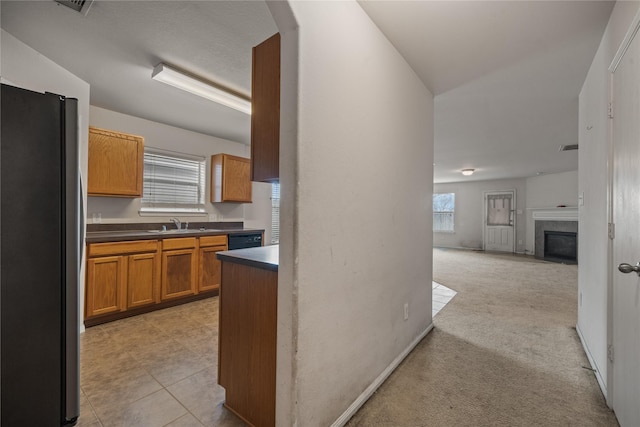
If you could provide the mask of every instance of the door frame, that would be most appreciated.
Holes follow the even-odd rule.
[[[612,120],[615,115],[615,110],[608,122],[608,160],[607,213],[610,232],[607,250],[607,329],[607,349],[613,349],[614,321],[614,275],[617,271],[614,261],[614,240],[615,236],[614,209],[614,174],[615,170],[614,157],[615,146],[614,141],[614,126]],[[616,70],[640,29],[640,10],[638,10],[625,35],[609,67],[609,92],[608,96],[609,106],[614,107],[614,77]],[[615,397],[614,388],[614,367],[611,359],[608,355],[607,363],[606,388],[607,386],[606,401],[607,405],[613,410]]]
[[[488,200],[487,196],[491,194],[500,194],[511,193],[513,202],[511,212],[512,212],[513,222],[512,226],[513,228],[513,240],[512,244],[511,253],[516,253],[517,231],[517,207],[516,190],[514,187],[513,189],[499,190],[483,191],[483,201],[482,224],[482,247],[483,251],[486,250],[486,235],[487,207],[488,209],[487,200]]]

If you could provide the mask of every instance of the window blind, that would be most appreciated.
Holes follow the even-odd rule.
[[[279,236],[280,214],[280,183],[272,183],[272,194],[271,198],[272,202],[271,229],[271,243],[275,244],[279,243]]]
[[[148,212],[205,212],[205,175],[206,163],[204,158],[185,155],[163,153],[151,151],[145,151],[144,157],[143,197],[141,203],[141,210]]]

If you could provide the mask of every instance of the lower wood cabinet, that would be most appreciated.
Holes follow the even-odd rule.
[[[153,304],[159,301],[160,270],[159,243],[156,239],[147,241],[138,241],[89,244],[88,250],[85,316],[87,318],[120,312],[132,308]]]
[[[175,239],[164,239],[162,243],[162,273],[161,300],[165,300],[192,295],[196,293],[198,273],[198,243],[196,238],[177,238]]]
[[[205,292],[219,289],[221,278],[221,263],[216,256],[216,252],[225,251],[228,249],[227,235],[221,236],[206,236],[200,238],[199,247],[199,269],[198,292]]]
[[[86,317],[91,317],[123,311],[126,306],[126,299],[125,295],[126,289],[126,257],[122,256],[107,256],[93,259],[89,258],[87,264],[86,301],[85,307],[86,311]]]
[[[127,310],[136,310],[133,314],[174,305],[181,299],[192,300],[198,298],[198,294],[214,294],[219,290],[221,279],[221,263],[216,257],[216,252],[228,250],[228,235],[169,238],[161,240],[148,240],[101,243],[92,243],[87,246],[87,258],[85,304],[85,319],[90,319],[86,324],[90,326],[130,315]]]
[[[127,309],[144,306],[160,302],[160,295],[159,291],[160,279],[160,259],[159,255],[156,251],[155,253],[149,253],[130,255],[128,259],[127,292]]]
[[[275,427],[277,330],[277,312],[278,272],[228,261],[224,261],[222,269],[222,286],[220,291],[219,310],[218,383],[225,388],[225,407],[241,417],[248,425],[259,427]]]

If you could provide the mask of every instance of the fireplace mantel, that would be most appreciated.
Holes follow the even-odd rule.
[[[532,218],[536,221],[578,221],[578,207],[568,207],[566,208],[537,208],[529,209],[532,210]]]

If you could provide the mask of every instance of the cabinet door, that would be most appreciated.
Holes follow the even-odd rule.
[[[143,186],[143,165],[144,141],[142,137],[90,127],[89,132],[88,165],[88,179],[87,190],[89,195],[100,196],[141,197]]]
[[[160,267],[159,256],[157,253],[134,254],[128,257],[127,300],[127,308],[131,308],[153,304],[160,301]]]
[[[86,318],[90,317],[123,311],[126,307],[126,278],[127,274],[125,261],[126,257],[120,256],[109,256],[111,257],[89,258],[87,262],[86,305]]]
[[[198,269],[197,258],[197,249],[188,249],[163,251],[162,256],[162,270],[161,299],[165,300],[195,294],[196,290]]]
[[[278,33],[253,48],[252,81],[251,149],[251,181],[275,182],[279,180],[279,147],[280,125],[280,34]]]
[[[211,156],[211,202],[235,202],[252,203],[252,189],[250,176],[251,168],[250,159],[224,154],[219,154]]]
[[[227,250],[227,245],[222,246],[202,247],[201,246],[199,256],[199,275],[198,292],[204,292],[219,289],[221,278],[221,262],[217,259],[216,254],[218,252]]]
[[[251,202],[252,198],[250,174],[250,160],[233,156],[226,156],[224,164],[223,196],[225,200],[240,202]]]

